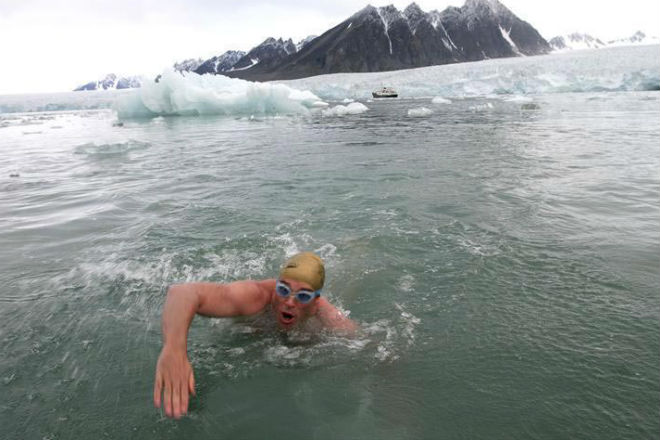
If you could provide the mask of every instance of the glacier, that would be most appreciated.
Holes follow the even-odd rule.
[[[383,86],[394,87],[399,93],[399,99],[417,98],[430,100],[436,98],[433,104],[450,104],[454,101],[467,98],[488,98],[495,96],[515,102],[525,103],[534,95],[558,93],[648,91],[660,91],[660,59],[657,55],[659,45],[606,48],[592,51],[576,51],[559,54],[490,60],[386,72],[332,74],[287,81],[257,83],[215,75],[200,75],[190,72],[178,73],[173,70],[165,71],[158,81],[144,79],[142,88],[138,89],[34,95],[11,95],[0,97],[0,113],[77,110],[113,108],[120,119],[176,115],[203,115],[208,114],[231,115],[306,115],[331,110],[325,114],[354,114],[358,107],[354,106],[347,112],[335,106],[355,102],[370,103],[372,91]]]
[[[372,90],[384,85],[392,87],[399,92],[399,97],[412,98],[429,98],[440,96],[449,99],[471,98],[492,95],[523,95],[553,93],[660,90],[660,59],[657,55],[659,45],[611,48],[596,51],[575,52],[527,57],[497,59],[455,64],[433,66],[399,71],[364,73],[341,73],[277,82],[297,89],[308,90],[324,100],[341,100],[347,98],[355,100],[364,100],[370,97]]]

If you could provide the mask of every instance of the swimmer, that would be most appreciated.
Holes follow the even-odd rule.
[[[259,281],[238,281],[226,284],[198,282],[174,285],[169,288],[162,315],[163,346],[157,362],[153,397],[155,407],[160,408],[163,402],[165,413],[168,417],[179,418],[188,411],[189,394],[195,394],[194,374],[187,355],[187,335],[192,320],[196,314],[213,317],[231,317],[255,315],[265,311],[283,332],[313,323],[317,324],[308,327],[324,328],[350,334],[357,330],[357,325],[320,295],[325,279],[325,271],[322,259],[312,252],[303,252],[288,259],[279,273],[279,278]]]

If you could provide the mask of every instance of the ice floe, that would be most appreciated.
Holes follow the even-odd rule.
[[[322,111],[323,116],[339,116],[360,114],[368,111],[368,107],[361,103],[357,102],[353,102],[345,106],[343,105],[339,105],[326,109]]]
[[[429,116],[434,113],[431,109],[424,107],[418,107],[420,108],[415,108],[409,109],[406,114],[410,117],[425,117]]]

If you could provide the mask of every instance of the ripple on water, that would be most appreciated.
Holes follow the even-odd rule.
[[[133,140],[129,140],[124,142],[96,144],[97,143],[88,143],[77,146],[74,150],[74,154],[86,155],[87,157],[94,158],[104,158],[124,155],[130,152],[135,151],[144,150],[150,147],[151,143]]]

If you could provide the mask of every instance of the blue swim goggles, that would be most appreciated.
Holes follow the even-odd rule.
[[[306,289],[299,289],[295,294],[295,298],[302,304],[306,304],[316,297],[320,296],[321,290],[314,291]],[[285,283],[277,279],[276,284],[276,293],[281,297],[285,298],[289,296],[292,292],[292,288]]]

